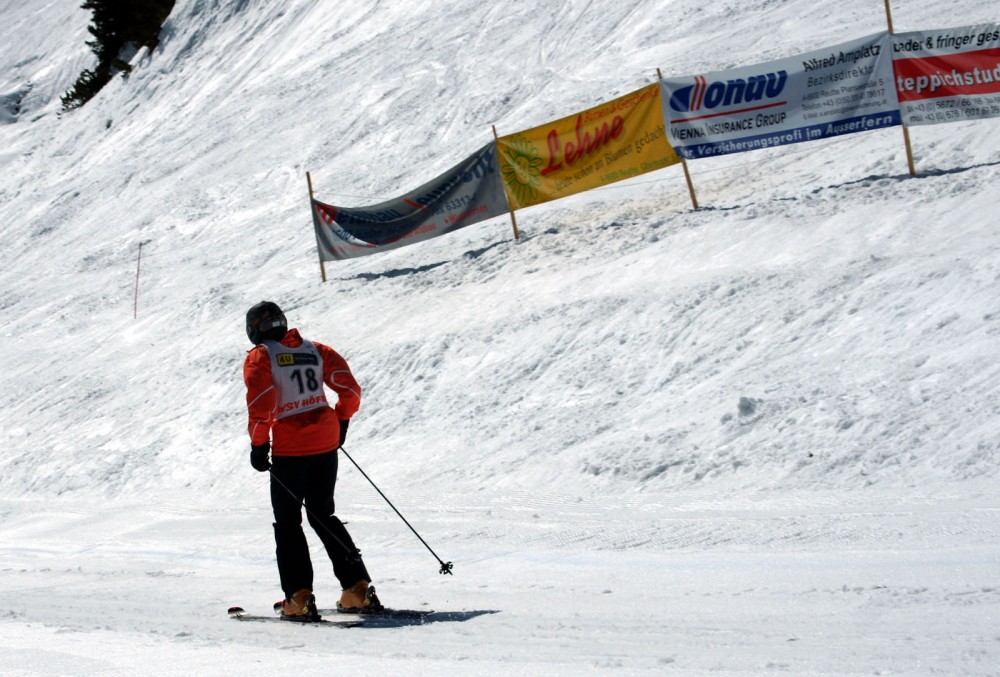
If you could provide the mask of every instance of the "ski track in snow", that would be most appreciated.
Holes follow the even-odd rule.
[[[293,652],[300,669],[321,673],[326,660],[362,674],[434,669],[458,675],[470,668],[494,675],[522,669],[534,674],[566,674],[594,668],[655,675],[665,669],[740,673],[782,669],[800,674],[865,673],[882,668],[907,674],[961,668],[962,674],[990,674],[998,635],[980,621],[1000,605],[1000,587],[995,586],[995,547],[997,510],[977,508],[963,501],[845,512],[832,495],[820,506],[779,498],[777,506],[731,511],[700,507],[666,513],[630,506],[631,521],[605,508],[513,495],[449,512],[422,510],[410,515],[433,543],[448,543],[456,576],[435,578],[436,563],[373,505],[360,502],[348,522],[367,536],[365,547],[384,598],[401,607],[431,606],[440,613],[420,623],[350,629],[236,625],[222,613],[232,603],[265,613],[271,601],[259,594],[274,584],[265,510],[215,511],[210,521],[200,505],[163,511],[123,504],[119,515],[62,512],[43,516],[24,509],[5,534],[32,533],[32,547],[3,549],[4,627],[39,650],[45,670],[3,674],[74,674],[63,666],[72,654],[91,658],[90,670],[129,670],[151,653],[166,652],[184,667],[158,666],[157,674],[180,674],[237,650],[249,674],[264,674],[274,666],[263,647]],[[323,566],[316,581],[320,604],[335,597],[333,577]],[[671,539],[635,545],[622,541],[669,526]],[[583,542],[564,525],[594,528]],[[86,643],[113,647],[109,657],[86,649]],[[19,657],[8,648],[6,665]]]
[[[582,674],[998,675],[1000,662],[1000,510],[997,461],[1000,450],[1000,239],[995,222],[1000,136],[997,120],[911,129],[919,176],[910,178],[898,128],[690,163],[702,210],[693,211],[678,167],[519,212],[520,240],[500,218],[412,247],[327,266],[329,282],[321,286],[306,206],[306,170],[321,200],[352,206],[373,203],[419,185],[492,138],[570,114],[649,84],[659,66],[667,76],[713,71],[808,51],[882,29],[882,3],[754,0],[739,4],[652,0],[495,4],[471,2],[262,3],[178,0],[154,54],[137,53],[129,80],[117,79],[82,110],[58,116],[59,97],[91,62],[85,12],[74,3],[0,2],[0,239],[3,243],[0,396],[5,449],[0,455],[0,675],[272,674],[293,665],[298,674],[578,675]],[[276,300],[305,335],[330,343],[348,358],[365,392],[346,447],[444,561],[454,561],[454,576],[437,575],[439,565],[346,459],[342,460],[336,502],[390,607],[436,609],[424,623],[374,623],[353,629],[234,623],[223,612],[234,603],[265,614],[278,594],[266,479],[248,468],[241,372],[244,310],[264,297]],[[995,3],[917,1],[894,8],[897,31],[997,21]],[[313,538],[318,604],[333,607],[338,587]],[[138,243],[144,243],[136,320],[132,320]]]

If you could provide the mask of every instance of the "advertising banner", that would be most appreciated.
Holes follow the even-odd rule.
[[[887,33],[880,33],[825,49],[758,65],[692,76],[668,78],[661,81],[664,117],[668,125],[668,140],[682,157],[695,159],[814,140],[899,125],[900,115],[893,79],[892,57]]]
[[[564,197],[675,164],[681,161],[666,140],[658,85],[654,84],[577,114],[527,130],[499,138],[497,145],[503,179],[511,209],[519,209]]]
[[[911,126],[970,120],[1000,116],[1000,24],[994,23],[956,28],[895,34],[891,36],[894,57],[895,81],[904,124]]]
[[[371,206],[355,208],[339,207],[312,200],[312,214],[322,261],[327,261],[351,258],[381,252],[433,238],[508,212],[507,202],[497,166],[495,145],[492,141],[467,159],[447,172],[404,196]]]

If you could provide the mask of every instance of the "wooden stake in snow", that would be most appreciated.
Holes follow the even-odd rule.
[[[512,224],[515,240],[519,239],[519,231],[515,215],[515,210],[509,207],[509,212]],[[492,125],[493,134],[496,142],[498,142],[498,135],[497,130],[495,125]],[[498,147],[496,149],[498,153],[500,151]],[[499,165],[499,156],[497,159]],[[505,187],[505,193],[506,191],[506,185]]]
[[[685,158],[681,157],[680,158],[693,207],[696,210],[700,208],[697,200],[695,191],[687,163]],[[657,74],[658,82],[663,79],[661,70],[657,67]],[[664,118],[664,125],[668,124],[666,118]]]
[[[322,282],[326,283],[327,277],[318,232],[315,232],[315,225],[314,230],[316,238],[317,249],[321,271]],[[310,172],[306,172],[307,184],[308,184],[310,213],[312,215],[314,208],[313,202],[314,196]],[[314,224],[315,222],[315,216],[313,216]]]
[[[901,121],[901,125],[903,134],[908,163],[909,174],[914,177],[916,173],[911,143],[908,128],[905,123]],[[891,9],[890,0],[884,0],[885,9],[889,35],[893,36],[894,30]]]

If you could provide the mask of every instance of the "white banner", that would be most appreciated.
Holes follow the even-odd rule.
[[[908,125],[924,125],[994,117],[1000,117],[1000,24],[993,23],[956,28],[896,34],[892,36],[896,85],[904,123]]]
[[[693,76],[661,79],[664,117],[669,127],[668,139],[679,155],[689,160],[801,142],[900,125],[900,117],[895,89],[888,33],[880,33],[825,49],[758,65]]]

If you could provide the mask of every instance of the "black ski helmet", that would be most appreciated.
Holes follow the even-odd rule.
[[[287,330],[287,322],[285,317],[278,305],[269,301],[262,301],[249,309],[246,316],[246,329],[249,340],[254,344],[259,344],[266,340],[279,340],[284,337]]]

